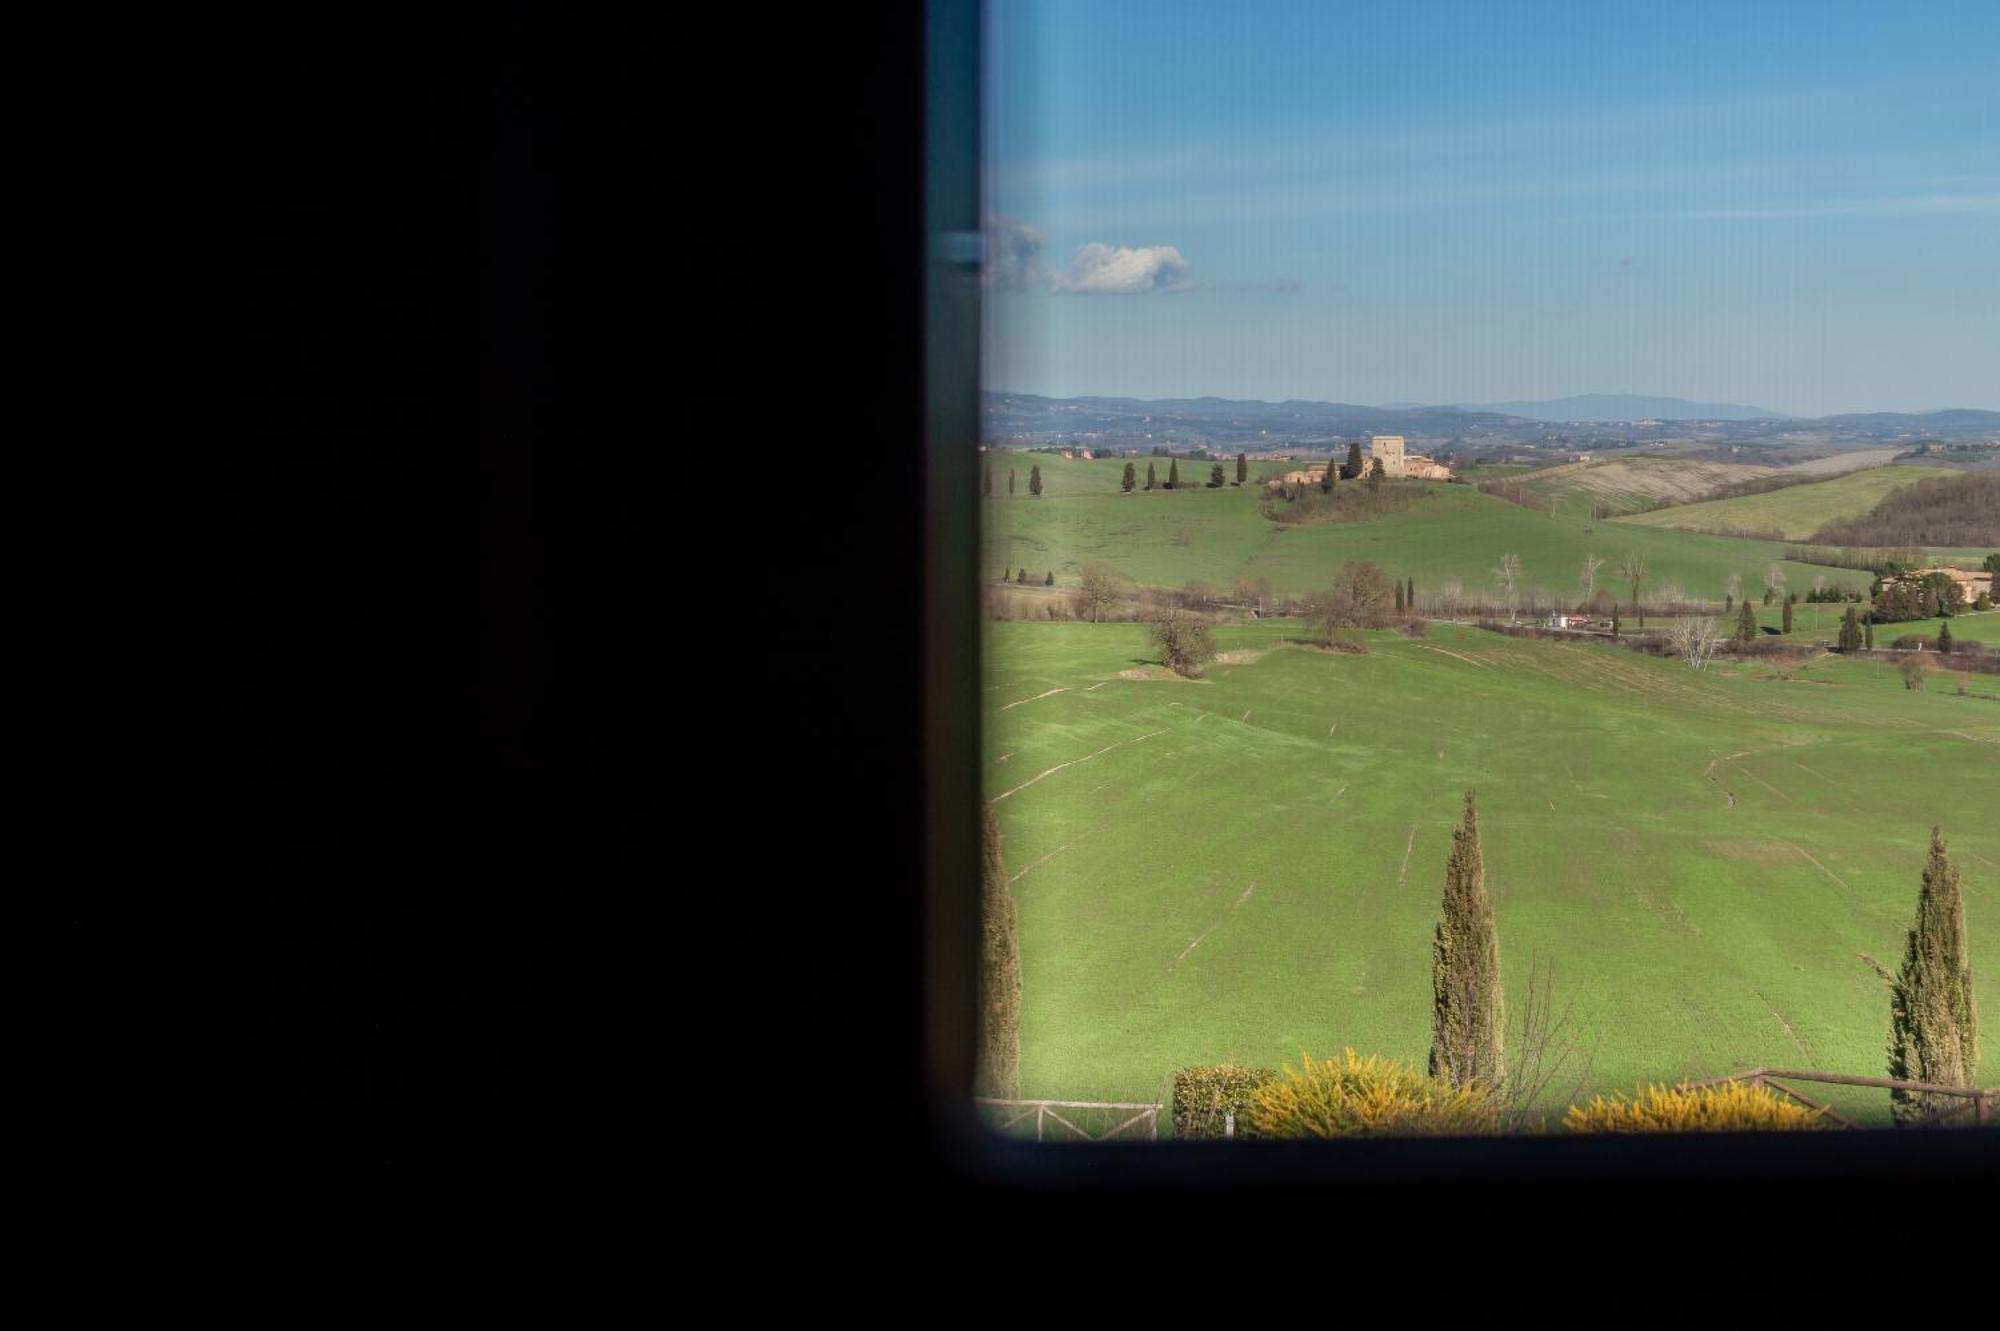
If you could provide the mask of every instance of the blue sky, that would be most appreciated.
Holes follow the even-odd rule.
[[[2000,3],[1623,3],[1220,4],[989,0],[986,207],[991,220],[986,375],[989,387],[1032,393],[1449,403],[1634,391],[1749,404],[1797,414],[2000,405]]]

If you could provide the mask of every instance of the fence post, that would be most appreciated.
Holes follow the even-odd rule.
[[[1231,1138],[1234,1134],[1234,1116],[1233,1111],[1226,1111],[1225,1116],[1225,1128],[1224,1137]]]

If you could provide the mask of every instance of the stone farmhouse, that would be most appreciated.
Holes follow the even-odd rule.
[[[1372,437],[1364,453],[1364,474],[1376,459],[1382,461],[1384,474],[1388,477],[1446,481],[1452,478],[1452,469],[1426,455],[1406,452],[1404,436],[1377,435]],[[1324,479],[1329,463],[1315,463],[1301,469],[1286,473],[1268,486],[1320,484]],[[1344,458],[1337,452],[1332,464],[1344,464]]]
[[[1994,574],[1985,570],[1973,571],[1954,568],[1933,566],[1906,576],[1920,580],[1934,573],[1942,573],[1960,587],[1966,605],[1972,605],[1981,594],[1994,595]],[[1896,585],[1902,578],[1889,578],[1884,580],[1884,587]]]

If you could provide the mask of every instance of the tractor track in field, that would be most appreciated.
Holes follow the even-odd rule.
[[[1735,770],[1755,781],[1789,804],[1793,802],[1790,797],[1773,785],[1746,768],[1739,765]]]
[[[1817,1056],[1811,1047],[1801,1039],[1792,1026],[1766,995],[1761,990],[1753,990],[1779,1024],[1799,1052],[1806,1057],[1809,1063],[1817,1061]]]
[[[1197,948],[1205,939],[1211,935],[1253,894],[1256,883],[1252,880],[1218,920],[1189,943],[1175,959],[1173,964],[1176,966]]]
[[[1001,711],[1010,710],[1015,707],[1069,690],[1066,686],[1051,689],[1033,697],[1021,699],[1005,705],[1000,708]]]
[[[1139,742],[1167,732],[1160,730],[1117,742],[1081,758],[1062,763],[1045,770],[1020,785],[993,797],[990,802],[998,802],[1024,789],[1057,772],[1090,760],[1114,749]]]
[[[1413,849],[1415,837],[1419,829],[1418,825],[1413,825],[1410,829],[1406,844],[1405,852],[1399,869],[1398,882],[1400,887],[1406,880],[1407,870]]]

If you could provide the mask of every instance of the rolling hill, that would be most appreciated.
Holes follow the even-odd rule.
[[[1702,532],[1776,530],[1789,540],[1806,540],[1828,521],[1866,513],[1892,490],[1919,480],[1960,474],[1947,469],[1909,465],[1893,465],[1873,468],[1760,494],[1684,505],[1617,519],[1617,525]]]

